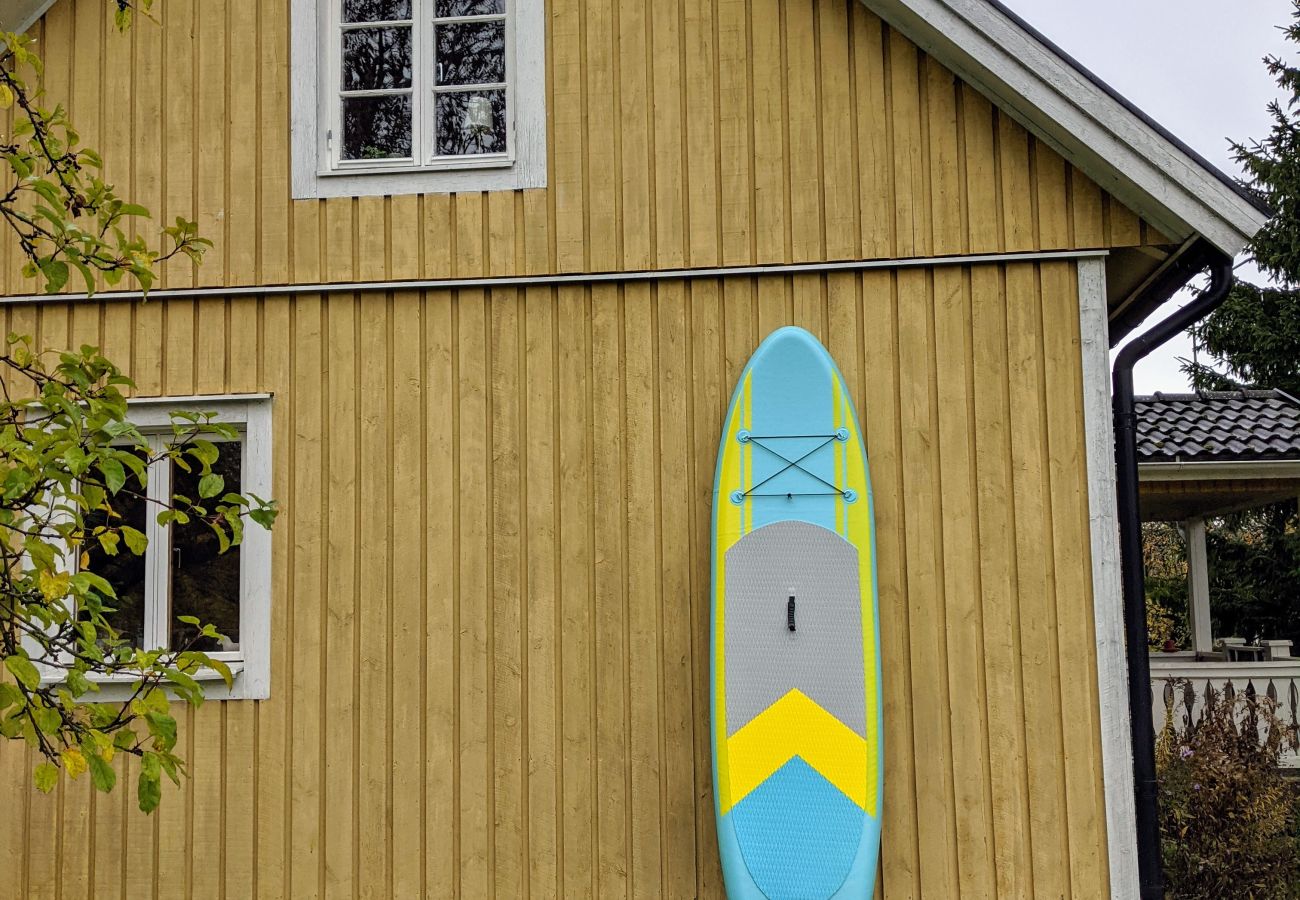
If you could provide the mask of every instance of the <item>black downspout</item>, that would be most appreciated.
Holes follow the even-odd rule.
[[[1158,815],[1155,746],[1146,620],[1144,572],[1138,486],[1138,470],[1133,372],[1135,364],[1161,345],[1213,311],[1225,299],[1233,283],[1233,260],[1222,257],[1212,264],[1210,287],[1181,309],[1151,329],[1130,341],[1118,354],[1113,367],[1113,401],[1116,447],[1118,510],[1122,559],[1122,582],[1135,789],[1139,873],[1142,900],[1164,900]]]

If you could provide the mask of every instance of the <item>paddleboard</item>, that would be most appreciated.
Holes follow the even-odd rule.
[[[724,880],[729,900],[855,900],[872,897],[879,855],[883,773],[878,611],[872,499],[864,437],[843,379],[827,350],[806,330],[787,326],[773,333],[758,347],[736,385],[719,448],[713,500],[711,707],[715,812]]]

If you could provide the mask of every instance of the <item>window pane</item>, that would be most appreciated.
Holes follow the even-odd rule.
[[[501,153],[506,151],[505,90],[446,93],[437,95],[437,153],[442,156]]]
[[[116,601],[106,598],[107,604],[114,607],[114,611],[105,613],[105,619],[118,633],[119,638],[136,648],[144,648],[144,621],[146,566],[145,557],[132,554],[123,542],[119,542],[117,555],[107,555],[96,538],[89,538],[84,548],[88,561],[83,568],[101,576],[112,585],[117,595]],[[119,527],[125,525],[142,532],[146,531],[147,503],[143,496],[145,489],[132,474],[122,491],[110,500],[114,516],[100,510],[87,514],[84,520],[87,533],[92,533],[97,526]]]
[[[344,159],[378,159],[411,157],[411,101],[408,95],[348,98],[343,99]]]
[[[240,630],[240,549],[236,545],[221,555],[217,535],[205,522],[192,521],[184,525],[172,525],[171,530],[171,613],[169,617],[170,644],[173,649],[181,649],[194,635],[195,629],[176,620],[180,616],[195,616],[202,624],[210,624],[229,639],[228,644],[205,638],[192,648],[207,652],[238,649]],[[224,493],[241,491],[241,445],[236,442],[219,443],[220,457],[211,470],[224,478]],[[173,463],[172,491],[210,509],[217,500],[199,500],[199,468],[187,473]]]
[[[377,21],[410,20],[411,16],[411,0],[343,0],[343,21],[347,23]]]
[[[348,91],[410,88],[412,81],[411,29],[407,27],[389,27],[348,30],[343,33],[343,56],[342,89]]]
[[[436,0],[435,13],[437,17],[459,17],[481,15],[505,14],[505,0]]]
[[[503,22],[483,23],[466,23],[438,25],[436,29],[437,81],[438,85],[460,85],[505,82],[505,27]]]

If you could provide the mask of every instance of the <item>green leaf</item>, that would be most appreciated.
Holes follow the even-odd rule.
[[[212,498],[223,492],[225,483],[223,477],[216,473],[209,473],[201,477],[198,485],[200,498],[205,499]]]
[[[108,793],[113,789],[116,781],[116,774],[110,764],[104,760],[100,754],[94,751],[85,753],[87,763],[91,774],[94,787],[101,792]]]
[[[21,684],[30,691],[38,690],[40,683],[40,676],[38,671],[27,657],[16,655],[12,655],[5,659],[5,666],[17,680]]]
[[[146,551],[148,543],[147,537],[141,532],[129,526],[123,525],[120,530],[129,550],[136,556],[143,556]]]
[[[59,769],[53,764],[49,762],[43,762],[34,769],[34,779],[37,789],[46,794],[50,793],[57,784],[59,776]]]
[[[105,457],[98,461],[98,467],[105,477],[105,484],[111,494],[117,494],[125,484],[126,476],[122,463],[113,457]]]
[[[155,740],[155,744],[159,749],[170,750],[174,747],[177,739],[177,726],[174,718],[164,713],[152,711],[146,713],[144,717],[151,735]]]
[[[146,752],[141,759],[141,770],[138,781],[137,794],[139,809],[148,815],[158,808],[161,798],[161,787],[160,782],[161,766],[155,753]]]
[[[115,556],[118,551],[118,546],[120,542],[120,535],[114,531],[104,531],[97,535],[97,539],[105,553],[110,556]]]
[[[67,282],[69,274],[69,268],[66,262],[59,260],[45,260],[40,263],[40,268],[46,279],[45,289],[47,293],[55,293],[62,289]]]
[[[32,714],[41,733],[48,735],[53,735],[58,731],[62,720],[58,711],[48,706],[32,708]]]
[[[23,696],[17,687],[8,683],[0,683],[0,711],[11,705],[22,705],[24,701]]]

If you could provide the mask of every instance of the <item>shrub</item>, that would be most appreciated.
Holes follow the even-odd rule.
[[[1282,753],[1297,749],[1297,730],[1278,718],[1275,701],[1250,695],[1224,696],[1210,692],[1205,710],[1197,721],[1177,723],[1172,702],[1167,703],[1166,723],[1156,742],[1163,860],[1171,900],[1237,897],[1258,900],[1300,897],[1300,840],[1296,839],[1300,810],[1298,787],[1277,768]]]

